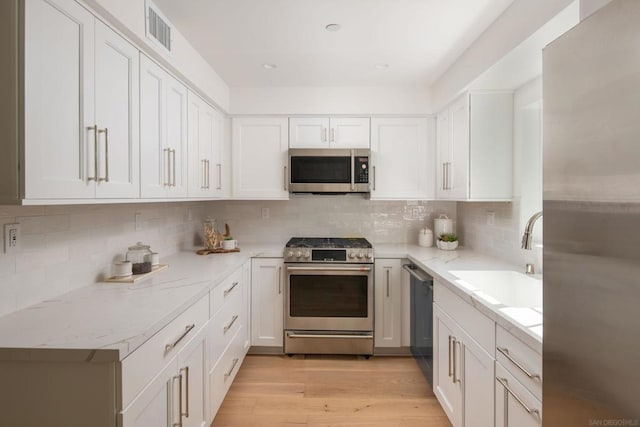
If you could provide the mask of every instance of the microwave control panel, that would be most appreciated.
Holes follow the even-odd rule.
[[[354,183],[359,184],[369,184],[369,159],[366,155],[362,157],[355,157],[354,162],[355,166],[354,177]]]

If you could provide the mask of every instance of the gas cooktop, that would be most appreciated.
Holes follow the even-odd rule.
[[[359,249],[372,248],[371,242],[363,238],[338,238],[294,237],[288,241],[285,247],[289,248],[354,248]]]
[[[294,237],[286,244],[284,254],[284,262],[308,262],[317,263],[328,262],[351,263],[373,263],[373,251],[371,243],[363,238],[316,238]]]

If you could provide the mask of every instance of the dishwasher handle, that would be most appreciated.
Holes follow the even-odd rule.
[[[431,283],[433,282],[433,278],[427,274],[427,273],[420,269],[410,264],[403,264],[402,268],[408,272],[414,278],[421,282],[427,282]]]

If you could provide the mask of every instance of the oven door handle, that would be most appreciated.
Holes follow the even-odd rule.
[[[287,332],[287,336],[290,338],[321,338],[344,339],[354,339],[352,338],[361,339],[371,339],[374,335],[370,333],[364,334],[304,334],[292,332]]]
[[[363,272],[372,271],[371,267],[320,267],[322,266],[314,267],[298,267],[288,266],[285,268],[289,271],[322,271],[355,272]]]

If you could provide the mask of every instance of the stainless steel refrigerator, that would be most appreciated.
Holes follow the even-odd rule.
[[[544,181],[544,254],[543,423],[544,427],[640,426],[640,0],[614,0],[545,48],[543,53]]]

